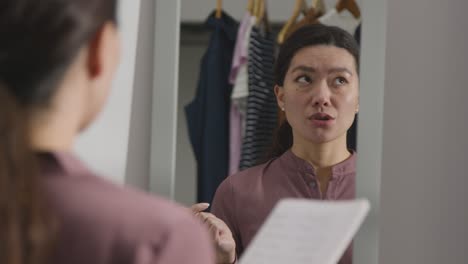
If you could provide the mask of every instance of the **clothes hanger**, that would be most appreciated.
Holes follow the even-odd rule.
[[[354,0],[339,0],[335,7],[338,13],[342,12],[343,10],[347,10],[357,19],[359,19],[361,17],[360,10],[357,4]]]
[[[265,16],[265,1],[263,0],[258,0],[258,6],[256,15],[257,19],[256,22],[257,26],[264,22],[263,20]]]
[[[257,18],[257,26],[259,26],[263,21],[264,16],[265,18],[265,0],[258,0]]]
[[[307,10],[307,12],[303,18],[290,27],[290,29],[286,34],[286,39],[295,31],[301,27],[307,25],[319,23],[319,22],[318,18],[325,14],[325,6],[323,2],[323,0],[313,0],[312,3],[311,7]]]
[[[267,32],[271,32],[271,28],[268,17],[267,9],[267,5],[266,0],[258,0],[259,3],[257,12],[258,12],[256,17],[257,17],[256,25],[259,26],[263,25],[266,33]]]
[[[252,15],[253,15],[254,7],[254,5],[256,1],[252,0],[249,0],[247,6],[247,11]]]
[[[218,19],[220,19],[222,16],[222,0],[217,0],[217,5],[215,17]]]
[[[312,5],[312,6],[315,10],[315,14],[317,18],[322,15],[326,13],[326,9],[323,0],[313,0]]]
[[[258,15],[259,11],[258,11],[260,7],[259,4],[260,6],[260,0],[254,0],[253,3],[252,12],[252,16],[257,17],[258,17]]]
[[[289,32],[291,27],[295,24],[297,19],[302,12],[305,16],[307,12],[307,6],[304,0],[296,0],[295,6],[294,9],[293,14],[291,17],[282,28],[278,35],[277,41],[280,45],[281,44],[283,43],[286,37],[288,32]]]

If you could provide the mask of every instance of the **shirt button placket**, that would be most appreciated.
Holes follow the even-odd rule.
[[[315,199],[319,197],[320,197],[320,191],[318,189],[318,185],[316,181],[313,177],[310,177],[309,179],[309,183],[308,183],[310,190],[312,194]]]

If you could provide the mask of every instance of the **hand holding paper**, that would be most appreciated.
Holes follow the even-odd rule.
[[[303,264],[308,263],[333,264],[337,263],[359,228],[368,213],[370,206],[368,200],[338,201],[329,202],[300,199],[286,199],[279,202],[257,234],[250,246],[246,250],[240,261],[240,264]]]

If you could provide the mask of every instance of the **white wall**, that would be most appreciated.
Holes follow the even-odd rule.
[[[383,119],[383,112],[385,77],[385,68],[387,37],[387,13],[386,0],[364,0],[362,7],[363,18],[362,22],[360,80],[360,109],[358,127],[358,151],[356,188],[357,196],[367,198],[371,203],[371,210],[354,241],[354,263],[367,264],[379,263],[380,229],[379,223],[381,212],[381,183],[382,161]]]
[[[463,0],[440,1],[436,0],[419,1],[395,0],[366,0],[365,7],[373,7],[374,15],[364,17],[363,32],[363,48],[360,125],[358,171],[358,195],[370,197],[376,206],[372,215],[355,241],[356,263],[426,263],[467,263],[468,257],[468,173],[466,168],[468,143],[468,114],[466,80],[468,65],[468,42],[466,13],[468,2]]]
[[[447,1],[431,0],[421,1],[393,0],[388,2],[386,69],[385,79],[381,209],[381,231],[380,264],[393,263],[468,263],[468,154],[468,107],[467,103],[468,93],[466,82],[468,67],[468,22],[466,12],[468,5],[467,0],[453,0]]]
[[[81,135],[76,144],[76,152],[89,166],[99,172],[104,176],[118,183],[124,183],[127,160],[127,156],[133,85],[136,53],[136,49],[140,4],[140,0],[121,0],[119,3],[119,25],[121,33],[122,50],[121,63],[117,73],[109,100],[104,110],[93,125]]]

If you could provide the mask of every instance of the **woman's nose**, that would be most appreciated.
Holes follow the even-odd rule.
[[[315,107],[320,107],[329,106],[330,104],[330,90],[328,86],[325,82],[324,82],[319,85],[313,89],[312,96],[312,105]]]

